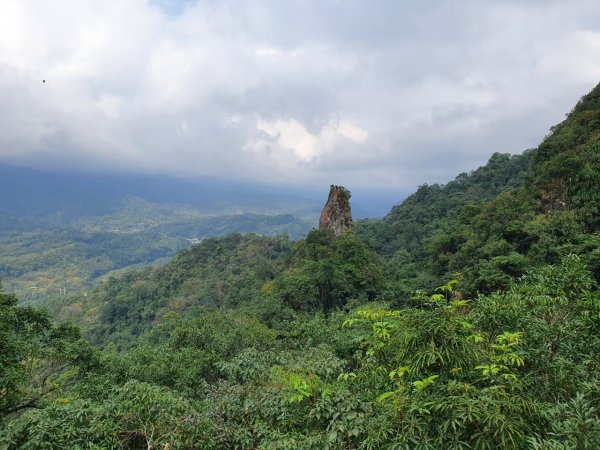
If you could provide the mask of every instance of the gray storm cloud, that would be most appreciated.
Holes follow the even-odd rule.
[[[73,1],[2,0],[0,10],[0,162],[37,167],[168,174],[179,176],[207,175],[253,181],[302,185],[317,182],[409,189],[423,182],[442,181],[484,162],[495,151],[515,153],[536,145],[552,125],[561,120],[577,99],[600,81],[600,4],[594,1],[421,2],[379,1],[248,1],[148,2],[139,0]]]

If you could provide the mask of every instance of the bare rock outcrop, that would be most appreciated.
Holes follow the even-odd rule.
[[[337,237],[347,230],[352,229],[353,225],[350,205],[349,200],[351,196],[350,191],[342,186],[331,185],[328,199],[321,213],[319,224],[319,229],[331,229],[336,237]]]

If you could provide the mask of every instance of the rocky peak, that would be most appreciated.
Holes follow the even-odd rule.
[[[342,186],[331,185],[328,199],[322,211],[319,223],[319,229],[331,229],[337,238],[345,231],[352,228],[352,218],[349,200],[351,196],[350,191]]]

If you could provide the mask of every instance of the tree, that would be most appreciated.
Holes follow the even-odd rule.
[[[17,305],[17,298],[13,295],[0,293],[0,419],[19,413],[27,409],[39,407],[46,399],[63,390],[88,371],[94,365],[94,352],[89,345],[81,339],[79,329],[70,324],[53,326],[46,312],[35,308]]]

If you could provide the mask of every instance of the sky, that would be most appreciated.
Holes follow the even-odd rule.
[[[355,189],[410,191],[422,183],[445,182],[484,163],[493,152],[519,153],[540,143],[551,126],[563,120],[579,98],[600,82],[600,3],[596,0],[484,1],[310,0],[217,0],[1,0],[0,9],[0,163],[54,171],[153,174],[181,177],[210,177],[283,186],[345,185]]]

